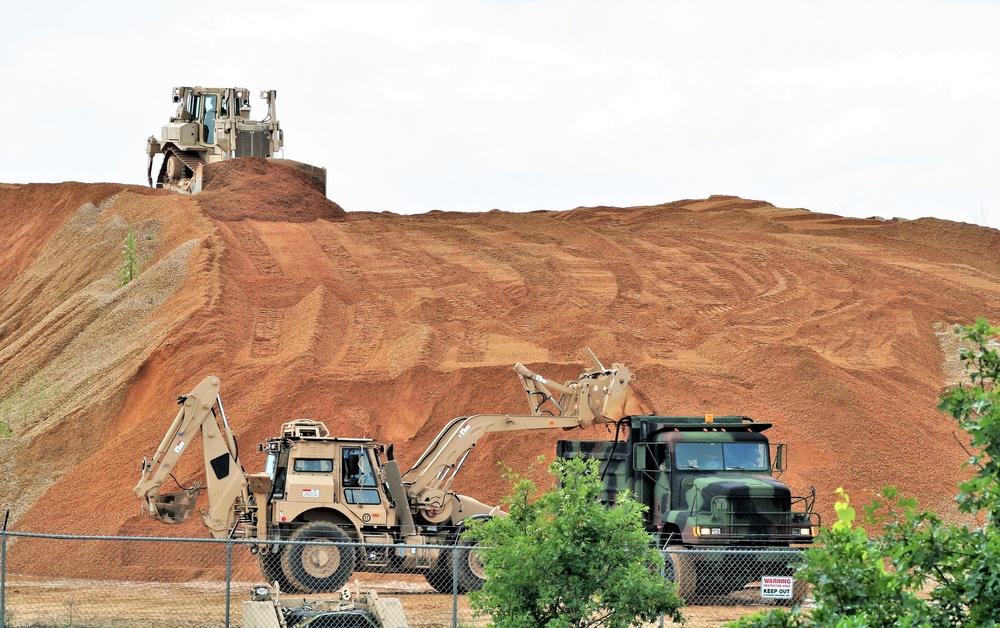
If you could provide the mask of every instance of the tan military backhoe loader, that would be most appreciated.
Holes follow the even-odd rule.
[[[278,582],[281,589],[308,593],[338,591],[354,571],[398,573],[421,571],[434,588],[443,592],[476,590],[481,586],[485,576],[477,553],[458,538],[469,520],[502,514],[499,509],[451,491],[451,485],[474,445],[489,432],[581,427],[620,420],[630,405],[629,383],[635,378],[621,363],[606,369],[591,352],[593,364],[576,381],[560,384],[546,380],[518,363],[515,368],[525,388],[531,415],[483,414],[457,418],[448,423],[410,470],[401,473],[390,446],[363,439],[331,437],[324,423],[305,419],[283,423],[280,436],[268,438],[258,449],[268,454],[265,472],[248,474],[243,467],[219,397],[219,379],[211,375],[180,400],[183,405],[151,461],[143,460],[142,477],[134,491],[153,517],[170,524],[188,519],[201,489],[208,491],[208,507],[201,518],[214,537],[256,539],[250,550],[258,555],[261,568],[268,582]],[[203,441],[207,487],[196,486],[176,492],[160,492],[176,463],[200,428]],[[447,547],[460,545],[457,566]]]

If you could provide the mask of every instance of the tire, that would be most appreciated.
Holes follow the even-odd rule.
[[[665,576],[667,580],[676,583],[678,595],[687,602],[695,599],[698,582],[697,571],[694,557],[686,553],[674,552],[667,552],[665,563]]]
[[[447,568],[440,564],[424,574],[426,580],[437,593],[450,594],[453,592],[453,582],[450,562],[450,551],[446,556],[442,556],[439,563],[449,562]]]
[[[458,586],[459,592],[477,591],[481,589],[486,579],[485,567],[476,542],[460,542],[458,553]]]
[[[281,564],[281,558],[280,554],[274,553],[258,553],[258,563],[265,580],[269,586],[274,586],[276,582],[280,593],[289,593],[298,592],[297,588],[292,586],[284,574]]]
[[[698,579],[697,594],[702,598],[724,596],[739,590],[743,589],[748,582],[746,578],[729,576],[716,574],[712,574],[706,577],[704,574]]]
[[[457,552],[457,592],[461,594],[481,589],[486,579],[485,570],[481,557],[475,542],[460,541],[456,548],[444,552],[439,558],[437,563],[432,569],[425,573],[425,578],[432,588],[439,593],[450,594],[456,589],[453,585],[453,576],[456,566],[452,563],[455,559],[454,553]]]
[[[353,542],[342,529],[331,523],[319,521],[306,523],[289,535],[288,541],[316,541],[313,543],[300,545],[296,544],[286,545],[281,553],[281,570],[291,586],[304,593],[313,593],[338,591],[347,581],[354,571],[356,547],[342,544]]]

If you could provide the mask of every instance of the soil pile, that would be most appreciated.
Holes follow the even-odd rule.
[[[291,222],[306,222],[318,219],[339,220],[344,217],[344,209],[327,198],[318,183],[301,170],[259,157],[253,157],[219,162],[207,165],[204,171],[204,191],[199,197],[199,203],[203,210],[213,218],[230,221],[246,219]]]
[[[949,517],[964,454],[951,421],[935,409],[937,395],[955,376],[953,325],[996,315],[1000,298],[1000,231],[937,220],[897,221],[847,219],[728,196],[628,208],[593,207],[562,212],[389,214],[345,213],[290,170],[243,159],[213,170],[205,193],[191,197],[127,186],[75,184],[0,186],[0,262],[0,409],[14,436],[0,441],[0,507],[10,507],[18,528],[39,531],[204,536],[197,520],[172,528],[141,517],[133,492],[141,456],[152,456],[176,410],[174,400],[210,373],[222,378],[222,395],[248,469],[257,471],[264,462],[254,447],[290,419],[306,417],[325,421],[332,433],[391,441],[402,466],[414,462],[448,419],[473,412],[526,412],[524,398],[511,367],[518,360],[549,379],[574,380],[586,364],[585,346],[607,363],[624,362],[636,375],[638,388],[658,414],[744,414],[773,423],[772,441],[790,443],[792,469],[782,477],[799,495],[815,484],[824,515],[832,514],[833,490],[843,485],[860,504],[886,483],[898,486]],[[494,504],[507,492],[496,462],[526,470],[560,438],[613,438],[603,427],[580,432],[488,435],[466,463],[455,489]],[[57,573],[86,576],[112,567],[150,574],[163,549],[117,556],[91,543],[57,556],[25,545],[8,558],[16,568]],[[129,225],[137,235],[144,266],[139,279],[120,287],[117,274]],[[186,486],[199,479],[200,451],[188,451],[174,474]],[[210,562],[187,552],[171,577],[202,575]]]

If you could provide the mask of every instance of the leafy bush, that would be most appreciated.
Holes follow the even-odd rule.
[[[533,481],[507,473],[515,481],[513,494],[507,498],[511,514],[472,525],[467,535],[486,549],[480,550],[487,576],[483,589],[470,594],[472,606],[479,615],[490,614],[496,627],[545,627],[552,628],[592,626],[624,627],[657,620],[660,612],[680,622],[682,601],[676,594],[676,586],[662,578],[663,557],[651,544],[643,524],[643,507],[624,493],[613,508],[607,508],[598,500],[602,489],[596,460],[578,458],[554,461],[548,469],[558,480],[558,487],[539,496]]]

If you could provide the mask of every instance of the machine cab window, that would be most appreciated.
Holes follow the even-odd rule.
[[[287,477],[287,470],[289,458],[289,451],[285,448],[277,448],[268,451],[265,471],[271,477],[272,483],[272,488],[271,497],[275,499],[282,499],[285,495],[285,489]]]
[[[678,470],[723,470],[723,456],[722,443],[702,442],[682,442],[676,444],[676,465]]]
[[[342,468],[342,481],[344,488],[345,501],[350,504],[378,504],[382,501],[377,485],[377,480],[373,471],[368,451],[360,447],[346,447],[341,450]]]
[[[680,470],[724,470],[765,472],[770,470],[767,444],[760,442],[684,442],[676,444],[676,468]]]
[[[294,461],[294,471],[300,473],[329,473],[333,471],[333,461],[329,459],[319,459],[299,458]]]
[[[213,144],[215,139],[215,121],[217,110],[218,94],[207,94],[203,96],[204,107],[201,118],[201,121],[204,126],[204,141],[209,144]]]

